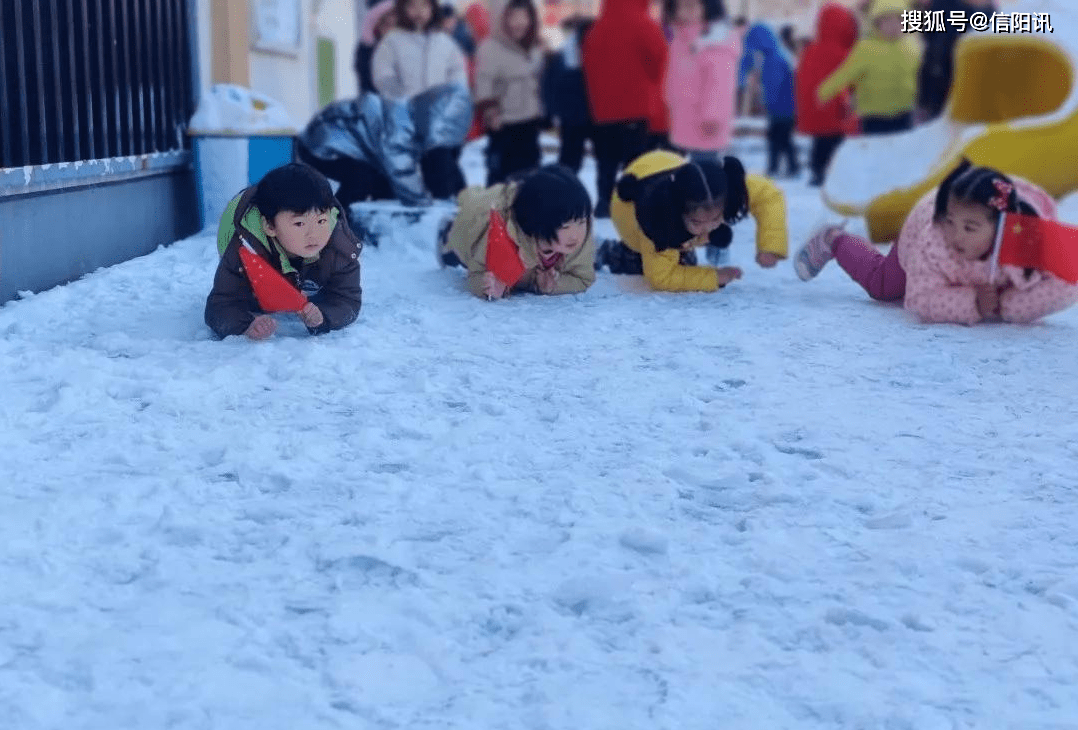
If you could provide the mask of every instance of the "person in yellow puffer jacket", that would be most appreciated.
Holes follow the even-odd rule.
[[[714,292],[742,275],[737,267],[696,266],[694,250],[699,246],[722,250],[732,241],[732,225],[751,214],[757,220],[756,261],[762,267],[771,268],[787,256],[786,202],[782,191],[766,177],[747,174],[738,158],[726,156],[721,163],[708,160],[693,161],[669,151],[659,150],[646,153],[632,162],[619,180],[610,206],[612,221],[623,243],[613,244],[596,264],[609,264],[613,273],[642,273],[655,290]],[[614,264],[637,258],[639,263],[623,266]],[[619,255],[611,248],[628,249]]]
[[[871,26],[869,33],[855,45],[845,62],[822,83],[817,92],[818,101],[823,105],[847,88],[853,87],[857,112],[861,120],[862,132],[866,134],[886,134],[907,130],[913,127],[913,114],[916,104],[917,82],[922,52],[918,38],[902,34],[902,13],[910,8],[907,0],[875,0],[868,10],[867,19]]]

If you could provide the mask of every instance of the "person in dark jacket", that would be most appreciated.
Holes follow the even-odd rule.
[[[955,23],[945,22],[945,31],[921,34],[926,44],[918,76],[918,116],[921,121],[928,121],[940,115],[948,99],[953,75],[953,60],[955,47],[968,25],[959,26]],[[946,20],[953,14],[962,14],[966,19],[978,12],[984,13],[990,18],[997,9],[993,0],[931,0],[928,11],[942,11]]]
[[[586,140],[591,139],[594,146],[595,141],[582,64],[582,48],[586,34],[594,20],[579,16],[571,16],[561,23],[566,35],[564,46],[548,58],[542,81],[543,102],[548,115],[556,120],[560,138],[559,164],[579,173],[582,164]]]
[[[256,185],[246,188],[233,199],[224,212],[218,229],[218,250],[221,257],[205,307],[204,320],[218,338],[242,334],[255,341],[269,338],[277,329],[277,321],[260,307],[239,253],[245,243],[309,300],[298,316],[311,334],[320,334],[345,327],[355,321],[361,308],[360,262],[361,244],[351,231],[343,210],[334,197],[328,179],[304,163],[291,163],[268,172]]]
[[[357,44],[354,63],[360,93],[376,93],[372,78],[371,61],[377,42],[395,25],[394,0],[382,0],[367,10],[364,16],[360,42]]]

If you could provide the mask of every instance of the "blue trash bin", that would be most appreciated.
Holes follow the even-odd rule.
[[[195,165],[202,228],[217,224],[228,202],[242,189],[257,182],[270,170],[293,161],[295,153],[294,143],[295,137],[292,129],[271,133],[244,134],[220,132],[192,132]]]

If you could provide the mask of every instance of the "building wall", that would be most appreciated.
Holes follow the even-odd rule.
[[[336,64],[337,98],[350,98],[358,95],[358,82],[353,66],[355,48],[359,38],[359,27],[355,8],[357,2],[353,0],[322,0],[321,6],[315,16],[315,27],[319,36],[334,39],[336,48]],[[358,0],[359,4],[366,4],[365,0]]]
[[[287,109],[294,125],[300,129],[318,109],[317,37],[321,36],[334,41],[336,62],[336,99],[356,95],[357,85],[352,67],[352,54],[359,35],[354,0],[300,0],[299,44],[289,48],[264,48],[258,44],[252,20],[255,5],[268,0],[197,0],[200,90],[207,90],[213,83],[233,83],[253,89],[278,101]]]

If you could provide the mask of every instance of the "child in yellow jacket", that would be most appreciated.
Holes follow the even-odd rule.
[[[787,256],[786,202],[781,190],[765,177],[747,174],[738,158],[726,157],[721,163],[704,160],[695,162],[669,151],[657,150],[643,155],[632,162],[618,182],[611,204],[611,218],[623,244],[604,244],[604,252],[597,265],[608,264],[613,273],[642,273],[655,290],[714,292],[743,274],[738,267],[695,266],[695,247],[706,246],[726,249],[732,240],[731,225],[751,214],[756,220],[757,264],[768,269]]]
[[[902,16],[910,4],[905,0],[874,0],[866,16],[872,27],[866,37],[857,42],[847,59],[820,86],[816,93],[819,103],[824,104],[848,88],[854,89],[857,114],[861,119],[861,131],[866,134],[886,134],[907,130],[913,127],[913,112],[916,104],[917,82],[921,58],[921,48],[916,38],[902,34]]]

